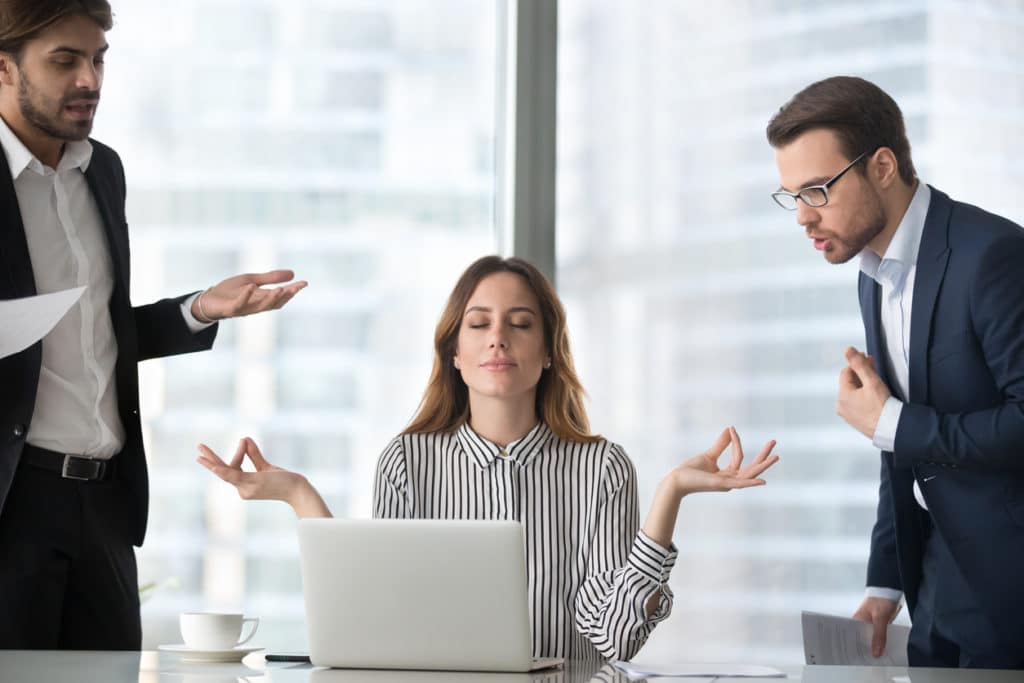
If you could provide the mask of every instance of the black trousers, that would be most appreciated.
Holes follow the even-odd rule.
[[[141,633],[136,560],[121,505],[117,481],[79,481],[61,478],[58,474],[22,464],[17,471],[0,517],[0,649],[50,649],[141,650]]]
[[[1006,643],[974,599],[946,544],[934,528],[930,526],[924,552],[921,583],[917,602],[912,616],[912,627],[908,645],[908,658],[910,666],[1018,669],[1024,667],[1024,651],[1020,651],[1019,644]]]

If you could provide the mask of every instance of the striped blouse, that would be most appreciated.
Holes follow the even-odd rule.
[[[374,486],[374,516],[380,518],[411,518],[517,520],[524,526],[534,657],[559,657],[587,661],[629,659],[637,653],[657,623],[669,615],[673,598],[667,582],[677,555],[675,547],[666,550],[640,531],[635,468],[620,446],[606,441],[580,443],[561,440],[542,422],[525,437],[503,448],[479,436],[466,424],[456,431],[397,436],[379,459]],[[657,593],[660,602],[653,616],[647,617],[646,604]]]

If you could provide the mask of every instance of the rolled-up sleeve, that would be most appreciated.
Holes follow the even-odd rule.
[[[636,474],[632,464],[619,447],[612,446],[602,482],[603,501],[599,508],[595,533],[590,549],[587,576],[575,599],[575,617],[577,630],[588,638],[605,658],[613,660],[628,660],[638,652],[658,622],[666,618],[671,611],[673,595],[667,583],[678,554],[675,547],[665,548],[654,542],[639,529]],[[658,595],[658,606],[652,615],[648,615],[647,604]]]

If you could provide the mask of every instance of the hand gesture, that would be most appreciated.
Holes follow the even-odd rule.
[[[267,288],[261,286],[286,282],[295,278],[292,270],[275,270],[264,273],[238,275],[227,279],[201,293],[192,303],[191,311],[194,317],[202,322],[211,322],[222,319],[245,316],[269,310],[280,309],[299,291],[308,285],[307,281],[299,281],[279,287]]]
[[[709,491],[727,491],[733,489],[764,485],[765,481],[758,477],[779,460],[779,456],[770,454],[776,443],[773,439],[768,441],[754,461],[744,467],[743,462],[744,456],[739,436],[734,427],[729,427],[723,431],[713,445],[706,451],[685,461],[670,472],[666,480],[672,482],[677,494],[681,496],[696,492]],[[718,461],[725,448],[732,444],[732,452],[729,464],[724,468],[719,468]]]
[[[204,443],[198,446],[201,454],[196,460],[221,479],[235,486],[241,498],[248,500],[254,499],[279,500],[292,503],[299,489],[308,483],[302,475],[279,468],[266,461],[256,443],[249,436],[241,439],[235,454],[230,463],[226,463]],[[255,472],[242,471],[242,463],[247,456],[255,468]]]
[[[850,346],[845,354],[848,365],[840,372],[837,406],[837,414],[853,427],[869,438],[873,438],[883,408],[891,393],[878,374],[873,359]]]

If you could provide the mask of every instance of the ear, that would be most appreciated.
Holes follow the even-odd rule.
[[[16,62],[12,54],[5,52],[0,52],[0,85],[9,86],[15,86],[17,83],[17,76],[18,70]]]
[[[894,154],[890,148],[886,147],[880,147],[872,156],[869,162],[869,173],[874,181],[883,189],[888,189],[900,179],[899,172],[898,162]]]

